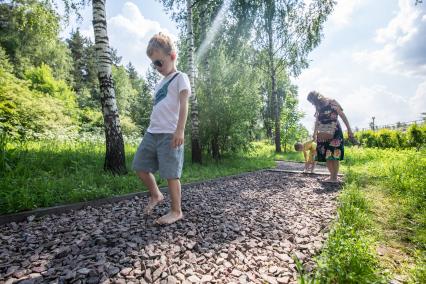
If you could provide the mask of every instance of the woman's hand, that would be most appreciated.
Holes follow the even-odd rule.
[[[348,130],[348,134],[349,142],[350,140],[353,145],[357,145],[361,144],[359,142],[354,136],[353,132],[350,130]]]

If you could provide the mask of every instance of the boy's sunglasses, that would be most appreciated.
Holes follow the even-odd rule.
[[[160,60],[156,60],[151,63],[153,64],[151,64],[153,68],[161,68],[163,66],[163,62]]]

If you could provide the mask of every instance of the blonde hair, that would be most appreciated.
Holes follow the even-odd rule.
[[[294,147],[296,151],[302,151],[304,147],[304,145],[300,142],[298,142],[294,144]]]
[[[150,40],[148,44],[147,51],[147,55],[150,56],[153,54],[154,50],[161,50],[166,54],[171,54],[176,52],[175,46],[171,38],[167,35],[161,32],[158,32],[160,33],[154,35]]]

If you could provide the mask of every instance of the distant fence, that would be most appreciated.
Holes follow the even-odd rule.
[[[358,129],[360,128],[355,128],[355,132],[359,131],[372,130],[376,131],[380,129],[388,129],[397,130],[406,131],[410,125],[415,124],[421,124],[426,122],[426,120],[415,120],[413,121],[403,122],[399,122],[392,124],[383,125],[379,126],[375,126],[374,129],[372,127],[368,128],[364,128]]]

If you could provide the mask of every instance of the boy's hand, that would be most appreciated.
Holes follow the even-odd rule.
[[[172,141],[172,148],[176,148],[180,146],[184,143],[184,130],[176,130],[176,131],[173,136]]]

